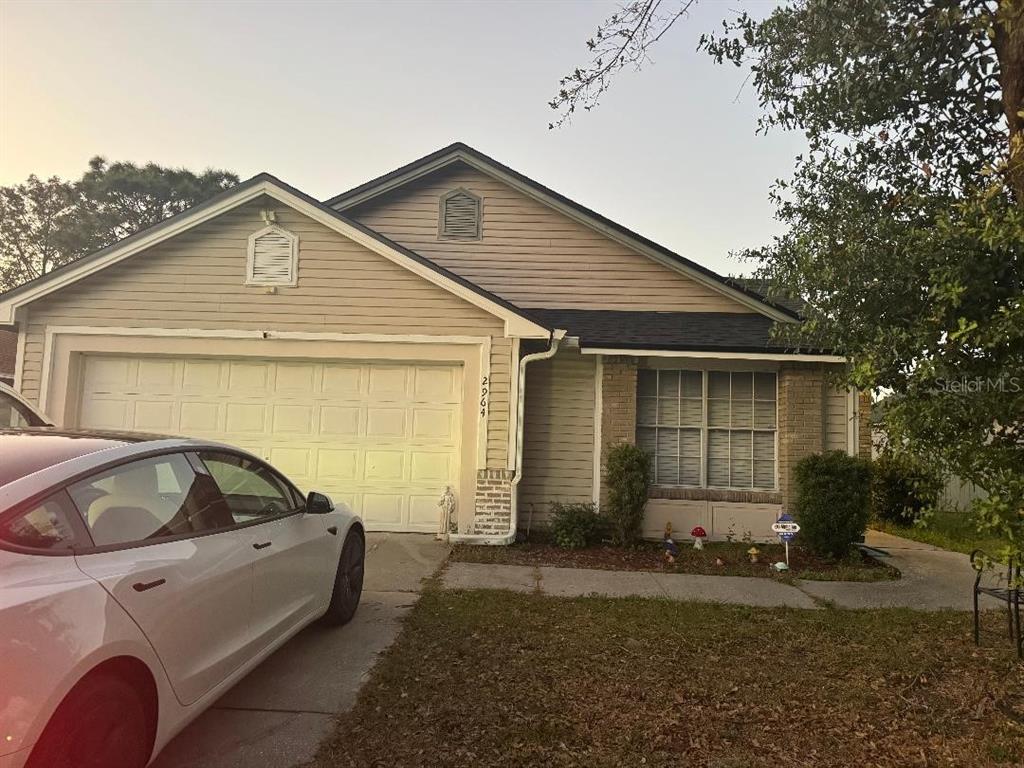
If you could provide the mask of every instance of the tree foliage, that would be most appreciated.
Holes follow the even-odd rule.
[[[788,231],[766,246],[746,252],[764,277],[781,292],[805,299],[805,323],[779,330],[791,343],[835,349],[850,356],[849,384],[900,395],[885,415],[891,441],[990,491],[990,499],[979,508],[981,525],[1019,548],[1024,545],[1024,67],[1024,0],[801,0],[778,7],[761,21],[741,12],[701,38],[701,47],[718,61],[747,68],[762,109],[759,129],[802,130],[810,148],[796,159],[793,177],[776,183],[769,193]],[[609,81],[591,80],[596,64],[580,69],[580,82],[593,82],[599,94]],[[614,23],[601,36],[615,36]],[[564,111],[569,101],[551,103]]]
[[[185,169],[165,168],[152,163],[141,166],[124,162],[110,164],[101,156],[89,161],[89,168],[78,181],[67,181],[54,177],[44,180],[32,175],[22,184],[0,188],[0,291],[9,289],[183,211],[238,183],[238,176],[226,171],[209,169],[198,174]]]

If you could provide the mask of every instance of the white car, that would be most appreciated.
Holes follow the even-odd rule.
[[[170,739],[276,648],[317,618],[342,625],[356,612],[362,590],[365,536],[360,518],[315,491],[304,497],[291,482],[259,458],[238,449],[205,441],[27,428],[0,430],[0,768],[144,768]]]

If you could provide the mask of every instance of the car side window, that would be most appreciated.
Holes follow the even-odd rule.
[[[88,528],[97,547],[152,541],[171,536],[206,533],[235,525],[231,513],[209,477],[196,472],[184,454],[168,454],[129,463],[98,474],[68,487],[68,493]]]
[[[201,452],[200,457],[224,497],[236,523],[243,523],[294,512],[302,505],[302,501],[286,482],[266,465],[240,455],[223,452]]]
[[[41,502],[0,522],[0,539],[15,545],[32,549],[52,551],[69,550],[78,544],[70,516],[76,513],[69,505],[63,491]]]

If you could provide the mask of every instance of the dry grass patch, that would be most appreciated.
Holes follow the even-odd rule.
[[[894,766],[1018,766],[1024,751],[1024,671],[1003,639],[977,649],[971,644],[967,614],[900,611],[773,610],[641,599],[557,598],[492,591],[455,592],[430,590],[414,608],[401,635],[376,668],[353,711],[343,717],[313,765],[324,767],[489,766]],[[985,619],[994,631],[1003,628],[998,615]]]

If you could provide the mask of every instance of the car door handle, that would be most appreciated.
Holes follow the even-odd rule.
[[[141,582],[133,584],[133,589],[138,592],[143,592],[160,586],[166,583],[166,579],[162,578],[147,583]]]
[[[269,547],[273,543],[270,541],[266,541],[268,542],[256,543],[252,545],[254,549],[259,550]]]
[[[337,535],[338,531],[337,527],[335,526],[331,526],[327,528],[327,532],[332,535]]]

